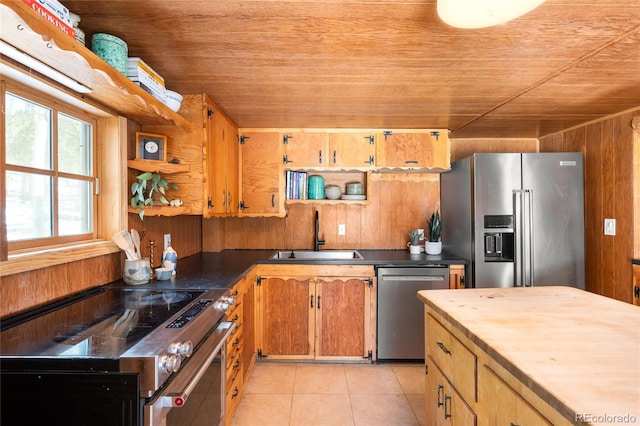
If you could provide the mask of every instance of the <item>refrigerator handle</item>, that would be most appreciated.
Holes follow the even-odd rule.
[[[522,216],[521,211],[522,197],[521,190],[513,190],[513,208],[514,222],[513,224],[515,241],[514,260],[514,287],[523,287],[523,282],[522,264],[523,254],[522,229]]]
[[[524,282],[525,286],[532,287],[534,284],[534,255],[533,246],[534,240],[533,217],[533,190],[524,190],[525,198],[528,205],[528,211],[526,220],[526,224],[528,228],[525,235],[527,235],[528,241],[526,248],[527,252],[525,260],[528,261],[526,271],[528,282]]]
[[[533,287],[533,208],[532,191],[527,189],[513,190],[514,233],[515,237],[514,270],[514,286],[519,287]]]

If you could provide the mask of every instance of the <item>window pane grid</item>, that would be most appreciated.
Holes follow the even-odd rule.
[[[6,119],[5,123],[6,181],[7,185],[6,196],[7,240],[11,250],[94,238],[95,204],[93,167],[93,125],[78,117],[60,111],[56,105],[44,105],[13,93],[5,92]]]

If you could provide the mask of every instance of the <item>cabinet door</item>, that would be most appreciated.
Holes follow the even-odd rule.
[[[208,142],[207,157],[209,173],[209,193],[208,208],[209,216],[227,216],[237,214],[239,201],[238,168],[239,170],[237,127],[209,100],[206,106],[208,133]]]
[[[450,159],[448,135],[446,131],[438,131],[437,136],[428,132],[411,133],[407,132],[393,132],[389,134],[377,135],[376,144],[376,165],[379,167],[398,168],[430,168],[447,170],[450,169]]]
[[[230,215],[236,215],[239,210],[240,193],[239,188],[239,170],[240,166],[239,161],[239,152],[238,129],[233,123],[227,120],[226,125],[225,143],[227,151],[226,156],[227,160],[226,169],[227,206],[227,213]]]
[[[524,426],[543,425],[551,425],[540,413],[527,402],[489,368],[485,364],[480,371],[479,380],[479,402],[484,408],[485,415],[481,422],[482,425],[520,425]]]
[[[248,280],[245,292],[242,296],[243,300],[243,313],[244,319],[242,364],[243,376],[245,382],[249,379],[251,369],[254,361],[254,357],[256,352],[255,337],[255,276],[245,278]]]
[[[284,153],[287,159],[287,167],[297,168],[320,167],[329,167],[328,146],[328,133],[306,133],[290,132],[282,135],[284,146]]]
[[[367,356],[368,351],[372,349],[368,337],[369,328],[367,322],[370,317],[370,289],[367,281],[357,278],[348,279],[334,278],[319,278],[316,284],[317,309],[316,322],[316,358],[331,357],[355,357],[359,359]]]
[[[466,288],[465,285],[465,265],[450,265],[449,267],[450,285],[449,289],[462,289]]]
[[[469,406],[451,385],[447,379],[431,358],[427,356],[426,362],[427,372],[425,383],[425,395],[426,425],[430,426],[439,425],[476,426],[476,416]]]
[[[245,133],[240,149],[241,161],[241,168],[240,172],[242,208],[241,216],[284,216],[284,201],[283,197],[284,183],[282,161],[282,144],[278,133],[259,133]]]
[[[282,278],[270,277],[262,279],[259,289],[259,296],[261,308],[261,317],[259,321],[259,348],[262,354],[274,358],[313,358],[314,349],[312,336],[314,332],[315,312],[315,295],[313,291],[313,285],[309,279],[301,280],[290,278]]]
[[[375,135],[371,133],[332,133],[329,137],[329,166],[339,168],[353,168],[366,169],[373,168],[375,161]]]

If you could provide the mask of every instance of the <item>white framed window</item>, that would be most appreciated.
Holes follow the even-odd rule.
[[[4,114],[4,147],[5,209],[6,233],[4,237],[10,251],[91,240],[96,238],[96,151],[96,118],[74,107],[16,85],[7,85],[3,94]]]

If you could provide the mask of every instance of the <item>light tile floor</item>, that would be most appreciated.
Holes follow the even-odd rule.
[[[424,405],[424,367],[420,364],[340,364],[280,363],[258,362],[255,366],[233,420],[231,426],[323,426],[327,425],[342,426],[416,426],[425,424]]]

